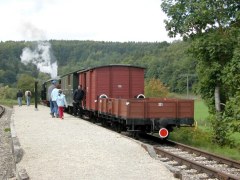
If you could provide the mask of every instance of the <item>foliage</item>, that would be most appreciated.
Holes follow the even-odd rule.
[[[12,100],[14,99],[1,99],[0,103],[1,101],[1,105],[7,106],[12,108],[13,106],[17,104],[17,99]],[[16,96],[16,95],[15,94],[15,96]]]
[[[22,90],[24,93],[26,90],[30,90],[32,92],[34,91],[35,79],[33,77],[26,74],[22,74],[22,76],[21,74],[18,80],[17,87],[17,88]]]
[[[240,90],[239,88],[236,94],[235,98],[232,98],[227,102],[226,107],[225,114],[224,112],[223,118],[227,120],[229,128],[230,128],[232,132],[240,132]]]
[[[178,0],[163,0],[162,7],[163,11],[167,14],[168,20],[165,21],[167,30],[169,31],[169,36],[174,37],[179,34],[186,40],[188,39],[192,46],[191,46],[190,51],[197,60],[197,71],[199,80],[198,91],[207,103],[210,111],[213,115],[213,126],[215,131],[213,134],[214,141],[222,145],[229,142],[228,136],[230,129],[226,127],[226,123],[230,123],[228,118],[225,117],[225,106],[231,98],[236,96],[236,84],[230,84],[233,82],[237,84],[238,80],[233,80],[234,76],[239,77],[240,73],[239,68],[239,47],[240,29],[239,31],[240,23],[239,3],[237,0],[221,1],[209,0],[211,1],[184,0],[186,1]],[[226,78],[226,74],[231,78],[230,80]],[[216,89],[220,89],[220,91],[216,91]],[[226,132],[222,132],[222,130],[226,130]]]
[[[212,123],[213,133],[212,132],[213,140],[211,140],[215,143],[220,144],[218,145],[223,146],[227,145],[231,147],[233,147],[235,146],[235,142],[230,138],[230,136],[232,133],[230,127],[226,118],[222,118],[222,117],[221,113],[217,113],[216,115],[212,115],[211,114],[210,119]]]
[[[202,1],[196,0],[163,0],[161,6],[163,11],[167,14],[169,20],[165,20],[166,28],[170,37],[174,37],[178,34],[186,38],[200,36],[204,34],[212,31],[219,30],[224,32],[224,29],[227,29],[230,25],[234,25],[238,24],[239,26],[239,21],[235,21],[239,18],[239,11],[240,9],[238,0],[219,1],[213,0],[200,0]]]
[[[222,78],[224,83],[228,88],[228,93],[230,97],[234,97],[234,95],[238,96],[240,87],[239,85],[240,83],[240,47],[240,34],[237,40],[237,45],[235,49],[234,50],[232,60],[224,67],[223,72],[223,78]]]
[[[206,133],[200,129],[198,129],[187,127],[189,128],[183,128],[177,129],[179,128],[174,129],[174,131],[170,134],[170,138],[172,138],[176,141],[180,142],[184,142],[186,144],[200,147],[203,146],[203,147],[208,145],[212,138],[211,139],[211,134],[207,133]]]
[[[190,44],[188,42],[184,42],[176,41],[171,44],[171,46],[169,46],[163,49],[161,49],[161,52],[158,58],[154,57],[153,57],[150,62],[148,59],[147,71],[146,76],[148,78],[156,78],[160,79],[160,81],[164,83],[164,85],[169,87],[170,92],[186,93],[187,91],[186,83],[187,81],[187,75],[189,78],[188,82],[189,86],[189,90],[192,91],[193,84],[197,81],[196,72],[196,62],[195,58],[190,57],[187,53]]]
[[[158,79],[153,79],[153,78],[148,81],[147,82],[145,86],[145,93],[146,97],[167,97],[168,93],[169,93],[168,88],[164,86],[162,82]]]
[[[6,128],[5,127],[4,132],[10,132],[12,130],[10,128]]]
[[[1,100],[6,99],[16,99],[16,92],[17,92],[15,88],[11,88],[8,86],[3,86],[5,87],[0,87],[0,98]]]

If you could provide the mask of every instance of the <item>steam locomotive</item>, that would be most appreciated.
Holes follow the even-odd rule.
[[[118,132],[127,131],[134,133],[158,133],[161,138],[167,138],[174,127],[187,126],[194,126],[194,100],[162,98],[146,98],[144,94],[144,72],[145,68],[137,66],[116,64],[114,65],[108,65],[79,70],[61,76],[57,80],[66,96],[66,98],[69,107],[65,110],[72,114],[73,108],[73,93],[78,85],[82,85],[82,87],[85,91],[85,96],[82,104],[84,116],[89,118],[91,121],[100,122],[104,125],[114,127]],[[50,80],[43,83],[42,88],[42,99],[45,104],[47,104],[47,88],[50,84]]]

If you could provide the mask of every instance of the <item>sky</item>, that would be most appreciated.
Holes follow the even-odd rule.
[[[166,15],[161,11],[161,0],[0,0],[0,41],[6,41],[10,40],[17,41],[26,40],[24,41],[43,40],[48,40],[52,39],[57,40],[91,40],[98,41],[127,42],[131,41],[140,42],[160,42],[164,41],[171,42],[175,39],[168,38],[165,28],[164,19],[166,19]]]

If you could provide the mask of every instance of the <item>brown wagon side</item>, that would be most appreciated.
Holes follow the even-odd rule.
[[[157,98],[135,99],[120,99],[110,98],[108,99],[100,99],[98,106],[102,110],[98,113],[102,114],[107,115],[110,119],[119,120],[119,122],[124,122],[126,126],[129,126],[132,130],[136,129],[140,129],[149,130],[153,132],[158,130],[163,127],[164,127],[170,130],[175,126],[192,126],[194,123],[194,100],[184,100],[161,98]]]

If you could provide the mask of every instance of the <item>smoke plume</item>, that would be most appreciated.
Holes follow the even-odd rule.
[[[56,59],[52,52],[51,44],[47,41],[45,40],[46,38],[44,32],[35,27],[30,23],[24,23],[22,27],[22,29],[26,34],[24,35],[33,40],[37,40],[37,45],[33,48],[25,47],[22,51],[22,53],[20,57],[21,58],[21,62],[25,64],[26,66],[29,62],[35,64],[40,71],[45,73],[49,73],[51,76],[51,78],[56,78],[57,76],[57,71],[58,67]]]

